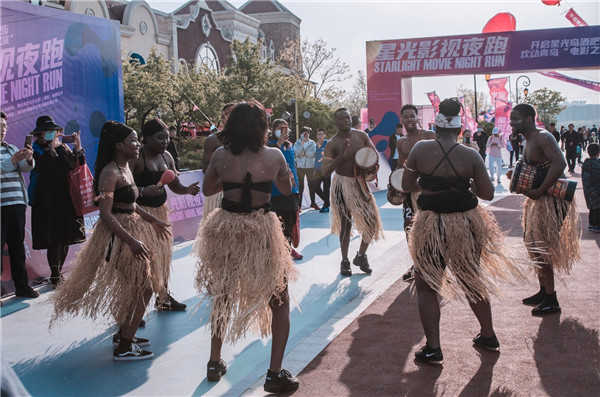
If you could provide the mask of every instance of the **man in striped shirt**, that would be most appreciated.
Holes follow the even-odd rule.
[[[28,285],[28,278],[25,266],[25,250],[24,246],[26,205],[27,201],[27,191],[22,173],[30,171],[34,168],[33,151],[29,145],[20,150],[15,146],[4,142],[7,130],[7,117],[4,112],[0,112],[1,147],[0,145],[1,163],[0,196],[1,214],[1,248],[4,249],[4,244],[7,243],[10,260],[12,278],[15,285],[15,295],[19,297],[36,298],[40,295]]]

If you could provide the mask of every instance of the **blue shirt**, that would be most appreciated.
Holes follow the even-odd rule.
[[[322,160],[326,144],[327,144],[328,140],[326,138],[320,148],[318,143],[316,144],[315,163],[314,167],[315,169],[320,171],[322,166]]]
[[[292,172],[295,182],[293,187],[292,185],[292,194],[296,194],[299,193],[298,184],[299,186],[299,180],[297,174],[295,157],[294,153],[293,146],[286,147],[283,144],[280,148],[277,144],[277,140],[268,141],[268,146],[273,147],[278,147],[282,152],[289,167]],[[271,196],[281,196],[283,195],[276,187],[274,183],[272,189]]]

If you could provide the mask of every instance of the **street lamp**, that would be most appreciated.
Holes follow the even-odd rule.
[[[516,97],[516,104],[519,104],[519,80],[524,77],[523,86],[525,87],[523,93],[524,91],[524,97],[527,97],[529,91],[526,87],[530,86],[530,79],[529,77],[525,75],[520,75],[522,76],[517,77],[515,85],[516,89],[515,95]]]

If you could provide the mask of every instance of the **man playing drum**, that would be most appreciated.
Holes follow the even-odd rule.
[[[372,272],[367,259],[366,251],[371,241],[376,241],[383,237],[383,231],[378,209],[373,195],[364,183],[359,182],[363,177],[357,169],[355,155],[361,148],[369,147],[375,150],[374,146],[367,134],[362,131],[351,128],[351,115],[345,108],[340,108],[334,113],[335,123],[338,131],[326,146],[322,163],[322,174],[327,178],[334,170],[336,173],[332,182],[331,190],[332,194],[331,209],[333,214],[332,227],[332,234],[339,234],[342,255],[341,272],[342,276],[351,276],[352,274],[348,257],[349,243],[352,232],[352,221],[354,220],[356,227],[362,238],[359,250],[353,261],[354,265],[359,266],[362,271],[368,274]]]
[[[411,104],[407,104],[402,107],[400,112],[402,124],[407,134],[397,140],[398,162],[398,169],[403,168],[411,150],[419,140],[424,140],[435,139],[435,132],[424,130],[418,128],[418,111],[417,107]],[[416,200],[414,204],[410,193],[404,194],[403,207],[403,220],[407,241],[409,237],[408,230],[412,224],[412,219],[414,215]],[[414,266],[411,266],[409,270],[402,277],[404,281],[409,282],[414,278],[413,274]]]
[[[527,104],[519,104],[513,108],[510,117],[510,123],[513,135],[522,134],[527,142],[523,155],[523,162],[538,167],[540,171],[547,170],[546,175],[540,187],[523,193],[528,197],[524,204],[523,219],[524,241],[531,258],[542,266],[536,270],[541,290],[530,297],[523,299],[523,304],[535,306],[532,315],[542,315],[560,312],[561,310],[556,296],[554,278],[555,272],[568,274],[574,262],[580,259],[578,229],[577,224],[578,214],[574,199],[572,202],[551,196],[547,191],[563,174],[566,162],[552,134],[537,129],[535,123],[536,114],[534,108]],[[510,169],[506,177],[519,178]]]

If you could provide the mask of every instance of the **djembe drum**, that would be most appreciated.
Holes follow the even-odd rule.
[[[543,182],[547,172],[547,168],[543,167],[535,166],[528,164],[522,160],[518,160],[515,166],[509,186],[509,191],[520,194],[524,194],[531,190],[539,188]],[[549,195],[572,202],[577,185],[576,181],[561,178],[547,190]]]
[[[379,168],[379,157],[376,150],[370,147],[363,147],[356,152],[355,156],[355,160],[357,168],[358,174],[362,175],[365,181],[374,181],[377,177],[377,172]]]
[[[388,189],[387,200],[393,205],[399,205],[403,204],[404,198],[404,193],[402,190],[402,186],[403,168],[392,171],[389,177]]]

